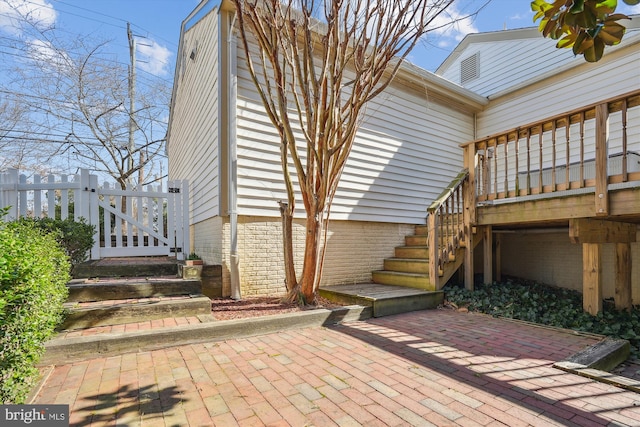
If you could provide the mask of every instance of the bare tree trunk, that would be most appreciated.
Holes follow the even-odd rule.
[[[305,305],[316,305],[317,291],[321,282],[325,249],[327,243],[325,229],[326,225],[323,211],[319,212],[309,212],[306,218],[305,231],[306,231],[305,242],[305,249],[303,263],[303,270],[298,285],[294,288],[289,290],[288,300],[292,302],[298,302]],[[314,210],[317,210],[317,206],[314,206]]]
[[[285,284],[289,294],[287,299],[291,300],[291,293],[297,286],[293,250],[293,232],[292,228],[293,222],[293,214],[289,208],[289,204],[280,200],[279,204],[282,221],[283,237],[283,248],[285,272]]]
[[[316,277],[318,269],[320,243],[322,239],[321,228],[321,219],[317,212],[313,213],[310,212],[306,220],[305,253],[304,251],[303,269],[300,282],[301,290],[305,304],[315,304],[316,294]]]

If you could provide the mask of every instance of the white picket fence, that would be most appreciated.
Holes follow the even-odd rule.
[[[49,217],[68,218],[71,210],[75,219],[83,218],[95,227],[94,246],[91,251],[90,258],[173,255],[180,260],[184,259],[189,248],[189,237],[188,184],[186,180],[169,181],[167,191],[163,191],[160,185],[122,190],[119,185],[106,182],[100,187],[98,177],[83,168],[78,175],[49,175],[43,179],[37,175],[30,179],[13,168],[0,173],[0,208],[9,208],[8,219],[23,217]]]

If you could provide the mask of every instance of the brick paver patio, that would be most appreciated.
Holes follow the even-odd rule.
[[[92,360],[56,367],[40,391],[35,403],[70,404],[71,425],[110,426],[114,425],[141,426],[360,426],[550,426],[640,426],[640,395],[551,368],[552,364],[597,341],[592,337],[474,314],[440,310],[429,310],[356,322],[329,328],[309,328],[222,342],[213,342]]]

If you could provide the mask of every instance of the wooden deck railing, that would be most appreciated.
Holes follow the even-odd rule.
[[[470,179],[474,184],[476,201],[481,203],[534,195],[552,195],[559,192],[596,191],[596,215],[606,215],[608,211],[607,193],[610,185],[640,181],[640,89],[624,95],[540,121],[483,138],[464,145],[466,165],[470,167]]]
[[[442,278],[448,263],[455,262],[458,250],[466,245],[470,236],[468,219],[465,214],[465,205],[464,194],[469,182],[469,169],[464,169],[428,208],[428,239],[430,271],[429,269],[429,278],[436,289],[440,289],[446,280]]]

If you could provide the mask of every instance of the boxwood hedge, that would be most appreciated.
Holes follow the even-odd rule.
[[[52,335],[63,316],[63,304],[67,296],[66,284],[69,279],[70,266],[68,257],[58,243],[53,235],[40,229],[31,221],[4,222],[0,211],[0,403],[23,403],[37,378],[38,372],[35,365],[44,351],[44,341]]]

